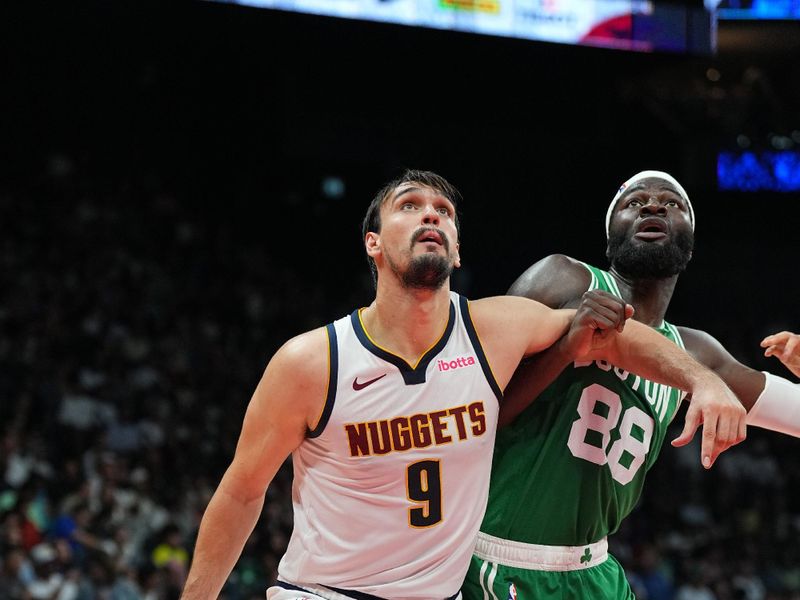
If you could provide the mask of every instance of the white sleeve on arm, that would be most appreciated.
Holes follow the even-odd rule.
[[[764,389],[747,415],[746,421],[748,426],[755,426],[790,435],[796,437],[800,437],[800,385],[791,382],[781,377],[765,372],[766,380]]]

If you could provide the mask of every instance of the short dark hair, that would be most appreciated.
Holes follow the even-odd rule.
[[[454,219],[457,232],[460,238],[460,222],[458,216],[459,203],[462,199],[460,192],[442,176],[430,171],[407,169],[401,176],[394,179],[382,187],[372,199],[362,223],[362,242],[368,232],[380,233],[381,225],[380,210],[388,198],[399,186],[409,183],[416,183],[434,190],[449,200],[453,205],[456,212]],[[372,257],[367,256],[374,285],[377,284],[377,269]]]

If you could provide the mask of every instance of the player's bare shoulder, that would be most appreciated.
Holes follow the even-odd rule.
[[[258,388],[265,388],[269,401],[279,404],[289,403],[294,411],[309,415],[313,418],[319,414],[320,408],[324,403],[329,379],[330,359],[330,350],[328,334],[324,326],[291,338],[280,347],[268,364]]]
[[[273,360],[278,358],[297,369],[312,371],[317,367],[327,365],[329,344],[328,335],[325,327],[320,327],[291,338],[284,343],[276,353]]]
[[[552,308],[574,307],[582,295],[589,287],[591,283],[591,274],[581,261],[562,254],[552,254],[538,261],[528,268],[510,287],[508,293],[514,296],[520,296],[536,300]]]

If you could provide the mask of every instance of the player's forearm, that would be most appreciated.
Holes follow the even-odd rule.
[[[545,351],[561,339],[569,331],[576,313],[575,309],[552,309],[540,304],[537,312],[529,313],[535,317],[528,322],[527,327],[536,333],[529,337],[528,344],[525,354],[532,355]]]
[[[240,498],[230,492],[224,479],[209,503],[201,522],[191,566],[181,600],[197,600],[216,599],[235,564],[262,511],[264,500],[263,495],[249,499]]]
[[[718,378],[714,373],[672,342],[651,328],[635,321],[629,320],[623,332],[617,336],[615,343],[602,350],[608,356],[599,356],[618,367],[636,374],[645,379],[689,392],[697,392],[699,388]]]
[[[748,425],[764,428],[800,438],[800,386],[785,379],[765,372],[766,377],[764,389],[748,412],[747,419]]]
[[[572,360],[569,354],[563,350],[561,343],[557,342],[552,346],[528,359],[519,366],[505,390],[500,410],[498,425],[501,427],[509,424],[535,400],[560,374],[563,370]]]

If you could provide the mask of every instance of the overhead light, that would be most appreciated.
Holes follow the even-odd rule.
[[[321,186],[321,193],[327,198],[337,200],[342,198],[345,194],[345,183],[340,177],[334,176],[327,176],[322,179]]]

